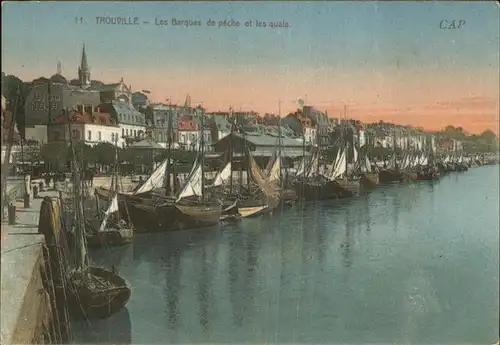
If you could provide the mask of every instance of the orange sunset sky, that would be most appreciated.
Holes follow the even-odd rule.
[[[85,7],[77,3],[7,3],[2,10],[2,70],[26,81],[56,73],[56,61],[62,62],[64,76],[68,79],[76,78],[82,44],[86,45],[92,79],[110,83],[123,79],[134,91],[149,90],[152,102],[164,102],[168,97],[180,104],[189,93],[193,104],[202,103],[209,111],[233,109],[277,113],[279,98],[282,115],[295,110],[298,97],[334,117],[341,117],[346,104],[348,116],[366,122],[386,121],[438,130],[448,125],[460,126],[470,133],[479,133],[489,128],[499,135],[499,6],[492,2],[333,2],[217,2],[85,3]],[[99,15],[134,17],[150,23],[135,26],[98,25],[95,18]],[[173,18],[199,20],[202,26],[194,27],[154,25],[158,18],[169,21]],[[241,22],[238,28],[212,27],[206,25],[208,19],[219,20],[230,19]],[[256,20],[269,23],[288,22],[288,28],[256,27]],[[458,29],[446,27],[456,18],[466,23]]]

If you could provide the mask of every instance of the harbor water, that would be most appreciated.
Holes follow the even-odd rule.
[[[436,181],[380,186],[368,194],[357,198],[299,205],[267,217],[244,219],[241,223],[213,229],[167,233],[137,235],[132,244],[124,247],[103,249],[91,254],[95,263],[109,266],[113,265],[132,285],[132,296],[125,309],[106,320],[76,323],[72,325],[75,343],[155,344],[184,343],[470,343],[492,344],[498,340],[499,324],[499,166],[483,166],[461,173],[452,173]]]

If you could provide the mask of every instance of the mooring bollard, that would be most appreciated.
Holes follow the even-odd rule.
[[[12,204],[11,203],[8,207],[8,224],[11,225],[15,225],[16,221],[16,206]]]
[[[24,204],[24,208],[30,208],[30,195],[28,193],[24,193],[23,198]]]

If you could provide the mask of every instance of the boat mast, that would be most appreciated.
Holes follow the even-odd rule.
[[[168,109],[169,107],[168,114],[167,137],[168,144],[167,149],[167,163],[165,167],[166,170],[165,175],[166,180],[165,184],[168,196],[173,196],[173,191],[171,187],[171,176],[170,174],[172,166],[171,150],[172,148],[172,126],[173,116],[172,109],[171,98],[169,98]]]
[[[279,116],[278,123],[278,156],[280,160],[279,175],[280,183],[280,187],[283,188],[282,164],[282,143],[281,124],[281,101],[279,98],[278,103],[278,118]]]
[[[230,107],[230,111],[231,127],[229,139],[229,150],[228,154],[229,156],[228,158],[230,166],[230,170],[229,189],[229,193],[231,196],[233,189],[233,167],[232,163],[233,159],[233,145],[232,145],[235,121],[234,122],[232,111],[232,107]]]
[[[66,106],[66,113],[68,124],[70,150],[72,157],[71,165],[72,165],[74,199],[75,225],[75,243],[78,254],[76,257],[76,267],[81,270],[84,270],[88,264],[88,259],[86,249],[85,227],[84,225],[85,221],[83,207],[83,195],[80,190],[81,184],[80,168],[77,162],[76,157],[73,140],[70,114],[69,110]]]
[[[348,173],[348,142],[347,137],[348,133],[347,128],[347,107],[348,106],[344,105],[344,122],[342,128],[343,128],[342,135],[343,144],[345,152],[346,159],[344,160],[345,162],[345,177],[347,181]]]
[[[204,127],[204,115],[205,117],[203,106],[201,109],[201,142],[200,140],[201,148],[201,155],[200,159],[201,169],[201,201],[205,201],[205,190],[204,185],[205,187],[204,178],[204,148],[205,144]]]

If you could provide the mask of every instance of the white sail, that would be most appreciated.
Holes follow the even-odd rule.
[[[304,174],[305,172],[306,162],[307,156],[303,156],[298,168],[297,169],[296,176],[300,176]]]
[[[428,158],[427,156],[423,156],[423,159],[421,161],[421,165],[423,166],[427,166],[428,164]]]
[[[228,183],[231,177],[231,173],[232,169],[231,166],[231,162],[228,162],[224,168],[224,169],[219,172],[216,176],[214,180],[213,186],[218,186],[223,185]]]
[[[273,165],[270,170],[268,177],[268,181],[277,181],[280,179],[281,167],[281,157],[279,156],[278,155]]]
[[[311,176],[315,175],[318,170],[319,166],[319,155],[320,154],[316,153],[314,155],[307,174],[307,177],[311,177]]]
[[[338,178],[347,173],[347,163],[346,165],[347,159],[347,150],[344,150],[338,162],[338,164],[332,177],[332,179],[334,179]]]
[[[359,162],[358,161],[358,153],[355,147],[353,147],[353,163]]]
[[[164,181],[166,169],[168,163],[168,159],[165,159],[160,166],[156,168],[156,169],[149,177],[140,188],[139,188],[133,193],[136,194],[148,192],[156,188],[158,188],[162,186]]]
[[[178,201],[183,198],[195,195],[196,196],[202,196],[202,169],[201,164],[195,165],[193,173],[189,177],[188,181],[177,198],[177,202]]]
[[[119,195],[115,194],[108,207],[106,211],[105,210],[104,218],[101,224],[99,231],[104,231],[106,227],[109,216],[113,213],[118,211],[119,209],[118,200],[118,196]]]
[[[367,173],[371,173],[372,171],[371,167],[371,163],[368,157],[369,156],[365,156],[365,169]]]

